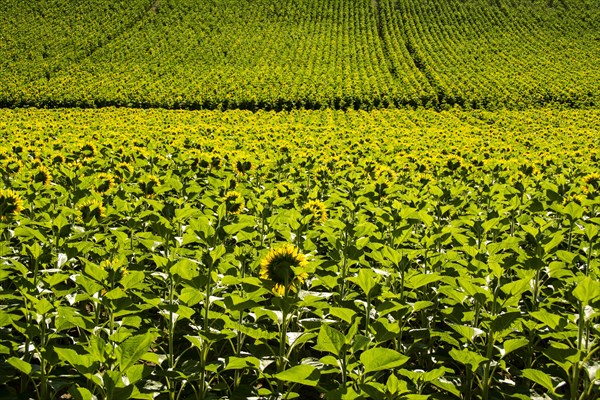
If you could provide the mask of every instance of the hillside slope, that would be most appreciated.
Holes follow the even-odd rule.
[[[0,7],[0,20],[6,28],[0,31],[0,104],[4,106],[116,106],[221,109],[364,108],[398,106],[442,108],[455,105],[471,108],[524,108],[555,104],[577,108],[598,105],[600,96],[600,0],[527,1],[499,0],[446,0],[436,1],[406,0],[260,0],[186,1],[176,0],[113,2],[98,0],[78,6],[64,0],[34,2],[22,8],[16,0],[10,0]]]

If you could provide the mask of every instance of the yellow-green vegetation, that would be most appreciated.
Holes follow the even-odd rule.
[[[576,400],[599,398],[598,358],[600,181],[599,166],[600,110],[461,111],[293,111],[289,112],[128,110],[107,108],[98,110],[0,110],[0,390],[5,398],[159,399],[271,397],[409,399],[529,399],[538,396]]]
[[[150,0],[118,1],[96,0],[81,2],[63,0],[39,1],[4,0],[0,6],[0,105],[49,107],[64,106],[119,106],[209,109],[280,109],[309,108],[366,109],[386,107],[471,108],[524,108],[543,105],[580,108],[600,105],[600,0],[434,0]]]

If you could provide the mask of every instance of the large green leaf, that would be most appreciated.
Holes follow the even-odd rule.
[[[553,394],[555,393],[554,385],[553,385],[551,377],[549,375],[542,371],[534,369],[525,369],[521,371],[523,377],[530,380],[539,385],[543,387]]]
[[[320,373],[314,366],[302,364],[298,365],[274,375],[274,377],[282,381],[287,382],[298,383],[304,385],[311,386],[315,386],[319,383]]]
[[[487,360],[486,358],[476,353],[466,349],[459,350],[455,349],[451,349],[449,353],[452,358],[458,362],[465,365],[470,366],[473,373],[477,369],[479,365]]]
[[[317,339],[317,343],[314,347],[316,350],[329,352],[335,355],[339,358],[342,356],[343,349],[345,344],[345,338],[343,334],[330,326],[326,324],[322,324]]]
[[[148,333],[141,335],[133,336],[127,339],[118,346],[116,350],[117,360],[119,366],[119,370],[123,372],[133,365],[148,351],[154,340],[154,335],[150,333]]]
[[[410,358],[394,350],[385,348],[376,347],[365,351],[361,354],[360,359],[365,368],[365,373],[391,369],[398,367],[406,363]]]

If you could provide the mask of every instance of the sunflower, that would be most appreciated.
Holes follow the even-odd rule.
[[[330,170],[327,166],[323,165],[321,165],[314,170],[313,174],[316,180],[319,181],[325,181],[331,175],[331,171]]]
[[[125,182],[125,180],[133,175],[134,171],[134,167],[130,164],[126,162],[118,162],[114,169],[115,176],[117,181],[121,183]]]
[[[194,170],[206,170],[210,168],[212,164],[212,156],[210,153],[195,151],[191,155],[191,165]]]
[[[80,153],[83,158],[92,158],[97,154],[97,150],[96,146],[92,143],[85,143],[80,149]]]
[[[599,190],[600,190],[600,174],[596,173],[592,173],[587,175],[583,178],[584,185],[582,187],[583,193],[588,194],[593,193]]]
[[[108,194],[114,188],[115,184],[115,180],[113,175],[108,173],[100,173],[96,175],[94,181],[93,188],[97,193],[102,194]]]
[[[253,165],[251,161],[247,159],[240,159],[242,158],[233,161],[233,170],[239,175],[243,175],[247,173],[253,169]]]
[[[23,207],[23,201],[20,197],[17,192],[9,189],[3,190],[0,189],[0,221],[6,221],[10,218],[18,215],[22,211]]]
[[[311,200],[305,204],[302,210],[305,215],[312,215],[312,221],[315,225],[318,224],[323,224],[328,219],[327,210],[325,205],[322,201],[318,200]]]
[[[270,250],[266,257],[261,262],[260,278],[266,281],[267,284],[275,295],[282,297],[290,292],[296,292],[298,287],[308,278],[308,274],[304,270],[307,264],[305,256],[294,246],[289,243],[279,248]]]
[[[105,209],[103,203],[95,199],[91,199],[81,202],[78,206],[78,219],[83,222],[88,223],[94,219],[97,221],[101,220],[105,215]]]
[[[42,183],[46,186],[49,186],[51,182],[52,178],[52,177],[49,171],[45,166],[41,165],[36,168],[32,175],[32,181],[38,183]]]
[[[243,211],[245,204],[244,199],[240,193],[236,191],[230,191],[225,194],[224,199],[226,206],[227,213],[232,214],[239,214]]]
[[[223,159],[219,154],[213,153],[211,159],[211,168],[217,170],[219,170],[220,169],[222,165]]]
[[[65,164],[66,160],[65,156],[60,153],[56,153],[52,156],[51,161],[53,165]]]
[[[156,188],[160,186],[161,182],[160,182],[159,178],[153,175],[148,175],[139,182],[139,186],[142,191],[147,198],[152,198],[156,196]]]
[[[0,168],[8,175],[12,175],[16,174],[20,172],[22,168],[22,164],[20,160],[14,157],[7,157],[1,161]]]
[[[568,203],[573,202],[581,206],[586,199],[585,195],[579,194],[572,194],[564,197],[562,204],[565,205],[570,204]]]
[[[375,178],[378,180],[384,180],[391,183],[396,181],[397,177],[397,175],[395,171],[389,167],[385,166],[378,166],[375,171]]]

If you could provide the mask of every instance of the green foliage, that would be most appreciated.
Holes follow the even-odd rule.
[[[600,8],[597,0],[536,0],[521,2],[506,0],[439,0],[425,3],[421,0],[263,0],[191,0],[73,1],[57,0],[51,2],[6,0],[0,8],[0,21],[4,37],[0,52],[0,104],[4,106],[79,107],[119,106],[209,109],[289,110],[299,108],[373,109],[382,107],[493,109],[506,107],[517,109],[547,105],[582,109],[599,105]]]
[[[511,399],[547,397],[582,400],[600,397],[598,356],[600,199],[597,184],[599,111],[414,111],[296,111],[281,113],[236,111],[96,110],[0,110],[0,165],[3,190],[10,188],[22,203],[18,212],[2,211],[0,222],[0,391],[10,398],[143,399],[238,398]],[[310,202],[324,205],[317,220],[303,208]],[[32,178],[46,167],[50,185]],[[230,193],[235,191],[236,209],[227,206]],[[273,290],[277,278],[282,290]]]

